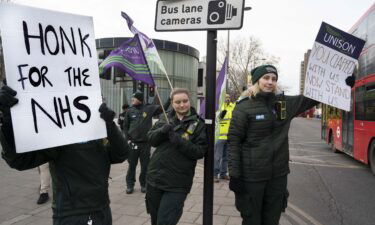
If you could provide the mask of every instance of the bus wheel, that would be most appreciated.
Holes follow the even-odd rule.
[[[369,162],[370,168],[373,174],[375,175],[375,140],[373,141],[372,142],[370,146],[369,157]]]
[[[331,132],[330,137],[330,143],[331,151],[335,153],[339,153],[339,151],[335,148],[334,143],[334,138]]]

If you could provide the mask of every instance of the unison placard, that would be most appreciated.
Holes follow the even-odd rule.
[[[356,66],[358,58],[364,46],[364,41],[356,37],[338,29],[328,24],[323,22],[321,26],[313,47],[311,51],[307,67],[305,81],[304,95],[308,97],[326,104],[348,111],[350,111],[351,90],[349,86],[345,84],[345,79],[352,74]]]
[[[92,18],[88,17],[23,6],[3,3],[0,7],[0,30],[1,34],[7,83],[11,88],[17,91],[18,104],[11,108],[12,119],[17,152],[24,152],[91,140],[106,137],[105,123],[100,117],[98,109],[102,101],[98,71],[98,66]]]

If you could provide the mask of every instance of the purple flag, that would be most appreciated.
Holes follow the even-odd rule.
[[[145,54],[146,59],[148,63],[152,68],[155,66],[164,74],[167,76],[167,73],[162,61],[159,55],[155,45],[152,40],[148,36],[141,32],[133,26],[133,21],[125,12],[121,12],[122,17],[127,21],[128,27],[133,34],[138,34]]]
[[[220,71],[218,76],[216,80],[216,86],[215,105],[215,111],[218,111],[219,107],[219,103],[220,97],[225,91],[225,86],[222,84],[224,84],[226,80],[227,68],[227,59],[225,59],[225,60]],[[200,111],[199,115],[203,118],[205,118],[205,111],[206,103],[206,99],[205,99],[201,102],[200,107]]]
[[[99,70],[100,74],[104,73],[108,69],[113,66],[123,71],[133,78],[133,79],[141,81],[150,85],[151,86],[155,86],[155,83],[150,71],[142,49],[138,34],[136,34],[133,38],[128,40],[121,44],[121,46],[111,52],[107,58],[99,65]]]

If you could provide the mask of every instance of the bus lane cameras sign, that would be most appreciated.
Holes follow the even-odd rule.
[[[183,1],[179,0],[158,0],[156,8],[155,31],[171,31],[194,30],[204,30],[233,29],[242,29],[244,0],[187,0]]]

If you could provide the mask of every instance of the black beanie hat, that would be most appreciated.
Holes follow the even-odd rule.
[[[142,92],[136,91],[138,92],[133,93],[132,97],[136,98],[137,99],[142,102],[143,102],[143,100],[144,96]]]
[[[276,79],[278,79],[277,69],[274,66],[270,65],[261,65],[263,66],[259,66],[251,70],[252,82],[252,84],[254,84],[264,75],[268,73],[274,73],[276,75]]]

